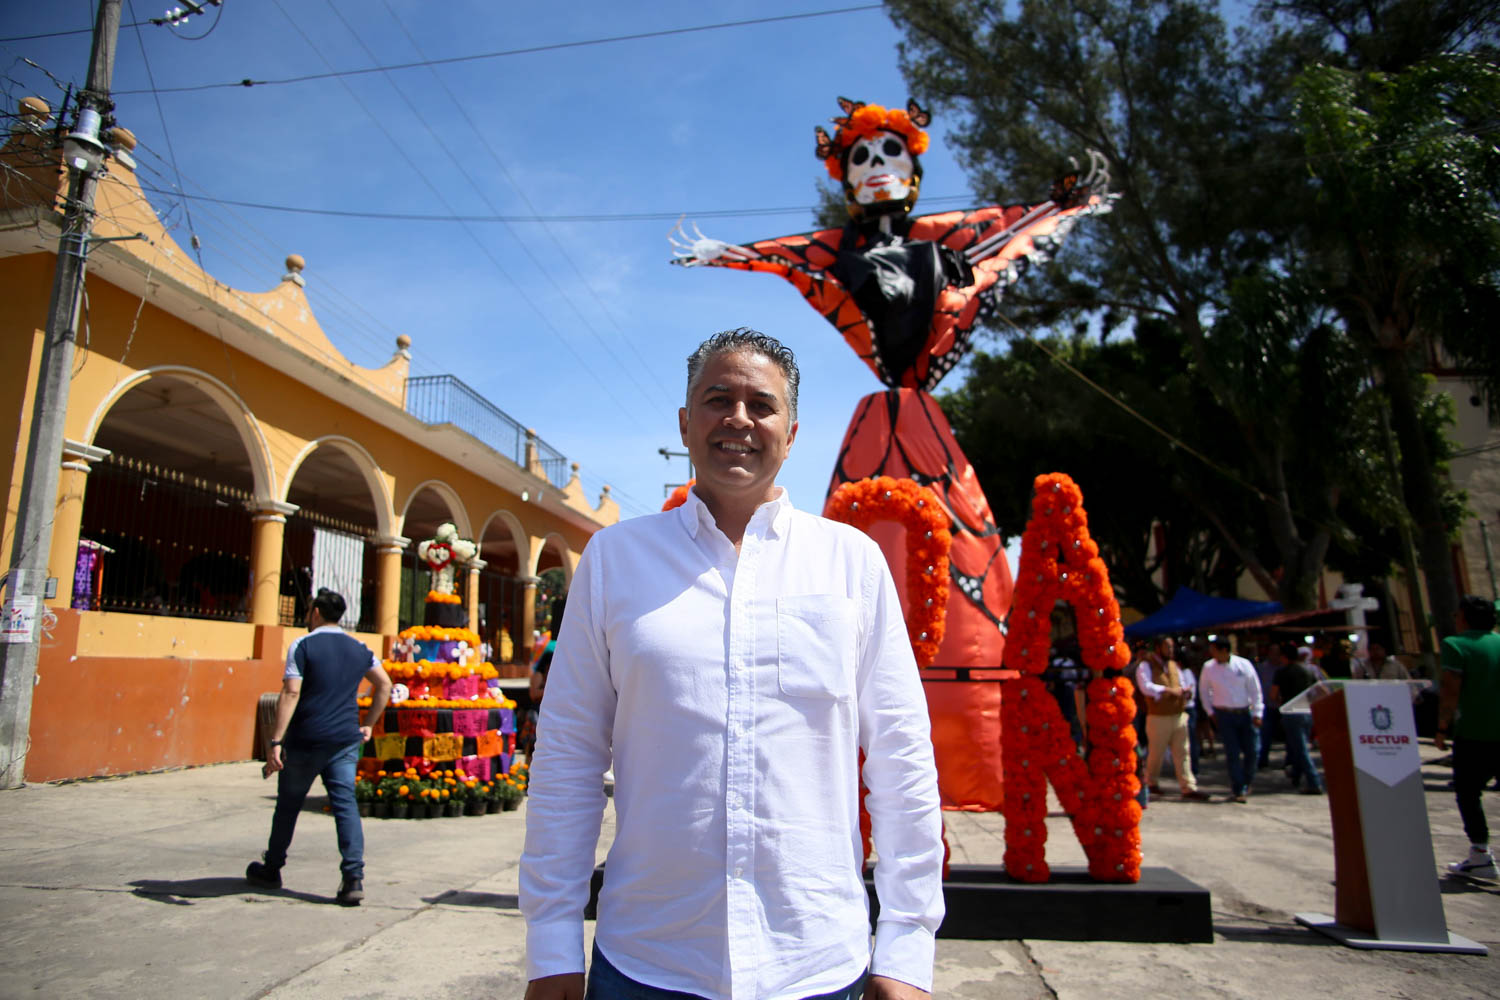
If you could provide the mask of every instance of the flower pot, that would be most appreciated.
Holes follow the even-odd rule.
[[[463,803],[458,800],[449,799],[446,804],[445,815],[448,817],[457,817],[462,815],[463,809]]]
[[[490,799],[485,802],[486,808],[486,812],[492,814],[501,811],[501,804],[499,800],[495,799]]]
[[[503,811],[514,811],[518,809],[520,800],[518,798],[502,800],[502,806]]]
[[[371,814],[373,818],[384,819],[390,817],[390,803],[383,801],[376,801],[371,804]]]
[[[363,818],[367,818],[371,816],[372,804],[366,800],[362,800],[357,803],[358,815]]]
[[[401,800],[390,803],[390,813],[392,818],[408,818],[409,815],[410,805],[407,801]]]
[[[472,800],[466,803],[465,815],[474,816],[485,815],[487,811],[485,802],[478,800]]]

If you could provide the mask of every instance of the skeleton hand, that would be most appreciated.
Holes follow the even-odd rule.
[[[755,251],[719,240],[706,237],[693,223],[693,237],[689,237],[680,220],[667,237],[674,248],[672,262],[684,266],[698,266],[711,263],[725,257],[737,260],[749,260],[760,256]]]

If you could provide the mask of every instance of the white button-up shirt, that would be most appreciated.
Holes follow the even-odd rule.
[[[941,820],[926,703],[892,578],[877,544],[851,527],[795,510],[783,490],[753,515],[737,552],[695,493],[677,510],[622,522],[592,536],[575,574],[540,718],[520,876],[520,904],[527,921],[528,979],[584,970],[583,917],[605,801],[601,775],[614,763],[616,828],[598,908],[596,944],[624,975],[649,985],[714,998],[775,1000],[821,994],[849,985],[865,969],[931,990],[935,932],[943,916]],[[858,815],[859,754],[862,749],[878,862],[875,881],[881,905],[872,957]]]
[[[1264,707],[1261,687],[1256,669],[1246,658],[1232,654],[1224,665],[1211,658],[1204,662],[1201,673],[1200,690],[1203,704],[1211,717],[1217,709],[1249,709],[1253,718],[1262,719]]]

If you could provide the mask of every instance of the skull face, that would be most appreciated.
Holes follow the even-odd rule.
[[[846,182],[856,203],[867,206],[883,202],[903,202],[910,194],[915,165],[904,138],[897,133],[882,131],[872,138],[858,140],[847,153]]]
[[[405,684],[399,683],[395,683],[392,687],[389,697],[389,704],[394,705],[398,705],[406,701],[409,697],[409,689]]]

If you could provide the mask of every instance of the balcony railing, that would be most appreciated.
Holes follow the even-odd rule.
[[[525,427],[453,375],[409,377],[406,383],[406,410],[427,424],[450,423],[525,468],[527,432]],[[533,439],[545,478],[559,488],[564,487],[571,477],[567,457],[537,437]]]

